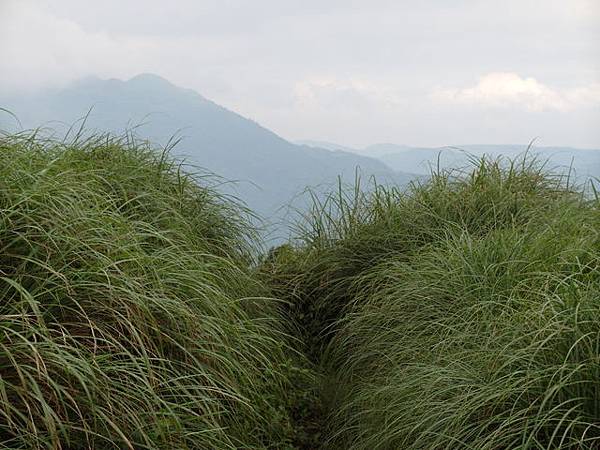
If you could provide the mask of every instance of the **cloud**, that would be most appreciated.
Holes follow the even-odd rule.
[[[47,13],[30,1],[17,2],[13,0],[8,0],[3,5],[2,12],[3,18],[0,30],[0,52],[2,56],[0,67],[4,75],[2,79],[2,88],[7,89],[34,88],[42,86],[59,85],[86,75],[105,73],[115,66],[111,63],[115,58],[134,51],[128,43],[121,43],[103,32],[88,33],[76,22]]]
[[[231,42],[212,36],[182,36],[175,34],[164,36],[140,34],[123,34],[100,29],[90,30],[71,18],[56,15],[32,0],[0,0],[0,91],[18,92],[47,87],[63,86],[78,79],[92,75],[104,78],[129,78],[139,73],[153,72],[166,77],[175,82],[186,85],[185,80],[194,79],[203,81],[207,76],[220,70],[220,61],[229,53]],[[223,80],[213,76],[210,85],[224,84]],[[212,62],[207,70],[207,61]]]
[[[0,0],[0,98],[26,94],[30,89],[64,85],[84,76],[126,79],[143,72],[156,73],[181,86],[191,88],[214,101],[251,118],[287,138],[335,140],[352,147],[384,140],[422,145],[440,145],[467,141],[527,141],[538,133],[559,142],[597,147],[599,140],[600,61],[597,57],[600,40],[600,3],[596,0],[547,0],[541,10],[538,0],[479,0],[429,0],[421,3],[404,0],[333,0],[325,2],[317,0],[282,2],[278,0],[178,0],[165,6],[164,0],[106,0],[98,3],[75,0]],[[488,74],[478,82],[473,80],[473,74]],[[529,111],[548,111],[544,114],[533,114]]]
[[[494,72],[481,77],[476,85],[463,88],[437,88],[432,95],[435,100],[465,105],[475,105],[494,108],[519,107],[529,111],[537,112],[544,111],[571,111],[579,108],[593,106],[600,106],[600,83],[593,83],[588,85],[565,89],[554,88],[544,84],[532,77],[522,77],[513,72]]]
[[[368,82],[360,80],[345,80],[332,77],[315,77],[297,82],[294,87],[294,96],[299,107],[312,108],[361,109],[370,105],[380,96],[379,88]]]
[[[401,106],[406,107],[405,103],[409,98],[406,91],[401,90],[393,80],[348,77],[342,78],[330,76],[311,76],[296,82],[293,89],[296,107],[306,109],[317,109],[328,110],[337,114],[341,112],[348,112],[364,114],[368,111],[379,111],[392,110]]]

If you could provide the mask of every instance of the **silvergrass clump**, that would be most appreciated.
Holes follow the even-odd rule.
[[[480,160],[470,172],[434,173],[428,182],[414,184],[406,193],[378,186],[372,193],[342,190],[318,204],[311,219],[304,224],[303,244],[281,248],[273,277],[279,293],[293,301],[299,324],[326,376],[322,394],[327,416],[326,448],[377,449],[595,449],[600,445],[600,218],[598,199],[571,186],[568,177],[549,175],[533,160],[525,158],[519,161]]]
[[[205,178],[187,174],[164,153],[157,153],[129,136],[119,138],[103,135],[63,142],[41,138],[37,132],[0,136],[0,377],[0,447],[16,449],[168,449],[285,448],[289,443],[291,427],[286,408],[290,389],[290,354],[270,292],[255,274],[255,238],[244,209],[207,187]]]

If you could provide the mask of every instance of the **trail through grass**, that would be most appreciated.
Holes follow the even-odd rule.
[[[75,136],[66,142],[44,138],[39,132],[0,136],[0,448],[15,449],[472,449],[597,449],[600,444],[600,215],[597,191],[591,185],[574,186],[571,178],[550,174],[530,156],[515,161],[478,159],[464,171],[436,173],[406,190],[380,186],[344,188],[325,197],[315,196],[312,210],[296,229],[296,239],[264,254],[249,212],[234,200],[218,194],[215,178],[176,163],[169,155],[129,136]]]

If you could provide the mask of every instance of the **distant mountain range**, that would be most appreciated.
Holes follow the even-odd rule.
[[[185,158],[188,163],[204,168],[224,178],[239,183],[223,185],[222,191],[236,195],[258,214],[278,225],[285,219],[287,204],[302,209],[308,196],[301,194],[307,186],[321,186],[322,190],[336,182],[339,175],[348,183],[353,182],[358,169],[363,178],[375,176],[380,183],[391,182],[402,184],[430,173],[430,168],[438,165],[442,168],[467,166],[469,155],[485,154],[514,156],[524,151],[528,145],[467,145],[448,148],[421,148],[389,144],[379,144],[360,149],[356,149],[321,141],[290,142],[258,124],[203,97],[195,91],[178,87],[157,75],[143,74],[126,81],[111,79],[86,78],[63,89],[46,90],[37,94],[0,97],[0,106],[16,114],[25,129],[44,126],[55,130],[60,135],[89,112],[85,125],[89,132],[96,130],[120,133],[133,126],[138,136],[164,145],[175,135],[183,138],[173,151],[176,156]],[[534,151],[553,168],[563,169],[572,166],[580,176],[600,176],[600,151],[558,147],[535,147]],[[14,130],[16,121],[8,114],[0,112],[0,130]],[[275,237],[284,238],[286,227],[274,225],[269,229],[276,230]]]
[[[550,147],[536,146],[534,142],[528,150],[529,144],[515,145],[459,145],[435,148],[425,147],[414,147],[387,143],[373,145],[359,149],[341,146],[336,144],[322,141],[299,141],[305,145],[311,145],[332,150],[341,150],[378,159],[393,169],[420,175],[426,175],[436,168],[446,169],[467,167],[472,157],[486,155],[492,157],[505,156],[514,158],[527,152],[538,159],[550,171],[561,173],[572,170],[579,179],[583,180],[590,177],[600,177],[600,149],[583,149],[568,147]]]
[[[392,170],[384,163],[376,159],[342,151],[334,151],[291,143],[253,121],[214,103],[194,91],[178,87],[157,75],[143,74],[126,81],[87,78],[64,89],[49,90],[26,97],[0,98],[0,106],[16,114],[26,129],[43,125],[61,132],[91,111],[85,125],[89,131],[99,130],[119,133],[128,127],[143,124],[135,130],[138,135],[159,144],[165,144],[175,133],[183,138],[173,151],[178,156],[185,156],[187,161],[227,179],[240,182],[222,188],[236,195],[257,213],[276,222],[282,220],[285,214],[285,206],[294,200],[294,205],[301,208],[303,200],[301,194],[306,187],[335,183],[339,174],[349,182],[353,181],[358,167],[363,177],[375,176],[379,179],[407,183],[414,175]],[[7,114],[0,114],[0,130],[14,128],[14,120]]]

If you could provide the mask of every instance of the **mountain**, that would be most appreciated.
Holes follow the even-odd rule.
[[[277,221],[283,218],[286,206],[307,187],[335,182],[339,174],[349,181],[353,179],[358,167],[363,176],[375,176],[379,179],[404,183],[411,179],[412,175],[395,172],[379,160],[343,151],[333,151],[310,146],[293,144],[254,122],[209,100],[192,90],[181,88],[156,75],[143,74],[126,81],[111,79],[86,78],[63,89],[49,90],[27,96],[0,98],[0,106],[16,114],[26,129],[43,125],[64,131],[91,110],[84,124],[87,130],[122,132],[125,128],[143,124],[135,129],[136,135],[164,145],[174,134],[183,138],[173,151],[176,156],[184,156],[188,162],[209,170],[229,180],[240,181],[235,185],[226,185],[223,189],[238,196],[253,210],[263,216]],[[0,128],[5,130],[14,126],[14,119],[7,114],[0,114]],[[296,205],[302,206],[302,199],[296,198]]]
[[[492,157],[505,156],[514,158],[527,152],[535,157],[546,165],[547,169],[561,173],[572,169],[579,178],[600,177],[600,150],[565,147],[544,147],[532,145],[528,151],[528,144],[518,145],[463,145],[435,148],[406,146],[386,143],[373,145],[356,151],[362,155],[367,155],[377,158],[393,169],[422,175],[429,174],[432,168],[440,167],[442,169],[459,168],[467,166],[471,157],[486,155]]]
[[[396,150],[396,152],[386,153],[379,155],[378,159],[392,167],[410,167],[415,173],[422,174],[428,174],[434,169],[438,167],[442,169],[447,168],[453,168],[465,166],[468,162],[468,158],[466,154],[452,149],[444,148],[418,148],[402,147],[402,150]]]
[[[357,149],[325,141],[309,140],[299,140],[294,142],[298,143],[296,144],[303,145],[313,147],[326,149],[332,151],[341,151],[353,153],[360,153]]]

